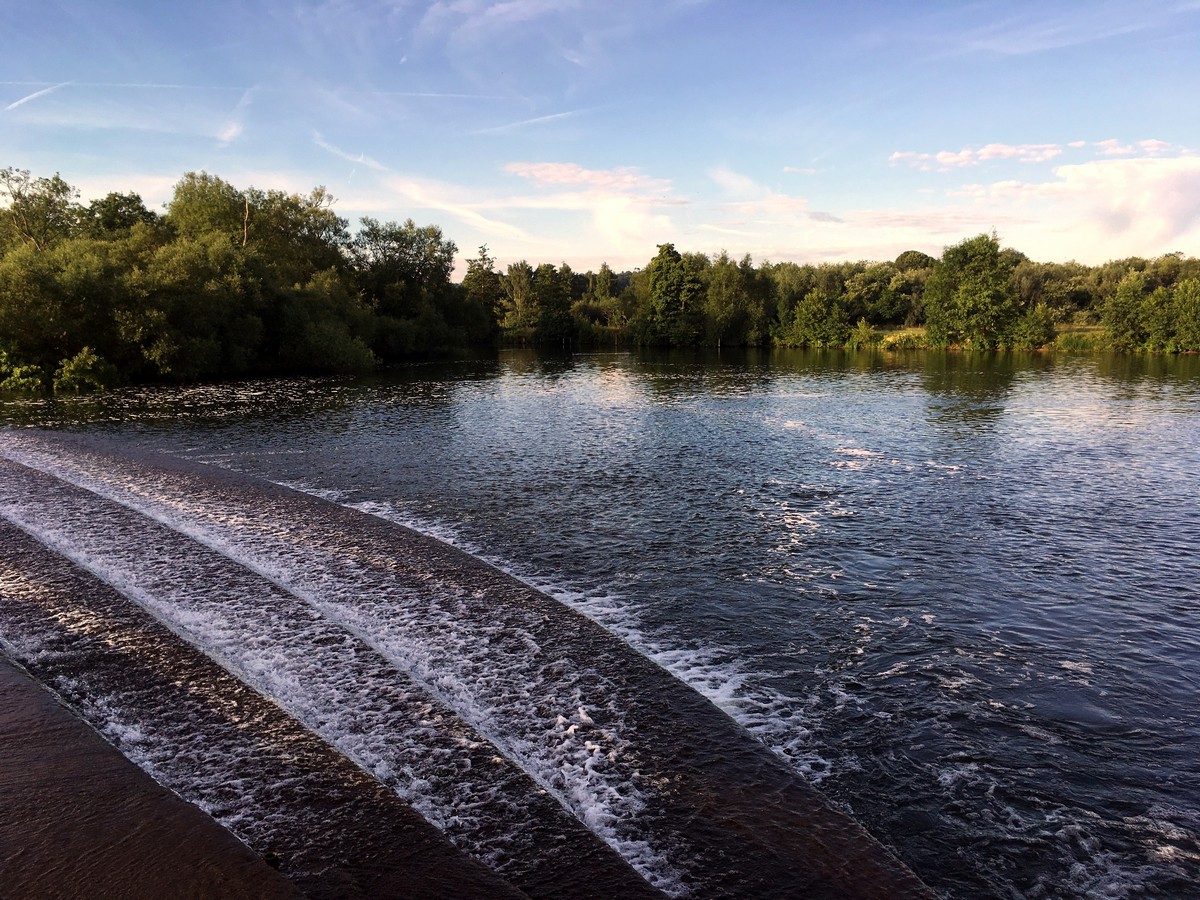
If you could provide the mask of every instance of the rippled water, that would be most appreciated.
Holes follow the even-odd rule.
[[[1200,896],[1200,773],[1198,769],[1200,658],[1200,360],[968,355],[893,357],[808,353],[711,357],[596,354],[556,360],[508,352],[497,359],[414,367],[387,378],[131,391],[99,399],[4,405],[12,421],[116,433],[139,443],[302,487],[456,543],[588,613],[700,689],[892,847],[932,886],[952,897]]]

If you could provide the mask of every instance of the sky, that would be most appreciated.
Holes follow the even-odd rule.
[[[1036,260],[1094,263],[1133,255],[1200,254],[1200,0],[1139,0],[819,3],[781,0],[264,0],[169,4],[153,0],[0,0],[0,164],[63,177],[87,200],[115,191],[139,193],[150,208],[161,209],[184,172],[204,170],[236,185],[299,192],[325,185],[353,229],[360,217],[438,225],[459,248],[459,268],[485,244],[496,261],[567,262],[576,270],[642,268],[667,241],[682,250],[777,261],[884,260],[911,248],[937,255],[948,245],[987,231]]]

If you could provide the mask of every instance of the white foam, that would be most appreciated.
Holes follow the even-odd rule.
[[[10,444],[8,455],[131,508],[225,555],[306,601],[316,615],[342,625],[461,715],[628,860],[648,880],[671,895],[685,891],[681,874],[638,825],[644,800],[623,763],[622,711],[609,700],[604,678],[586,669],[565,671],[510,620],[462,617],[461,606],[470,597],[424,591],[417,597],[386,575],[326,553],[321,547],[288,540],[298,523],[272,519],[270,515],[224,506],[221,496],[186,496],[165,480],[153,483],[81,458],[58,459],[50,450],[24,447],[16,454]],[[155,571],[138,548],[113,542],[89,552],[75,544],[84,521],[68,534],[59,527],[60,511],[48,512],[41,521],[31,521],[25,505],[5,510],[8,517],[149,608],[265,694],[285,698],[296,715],[381,779],[402,770],[372,737],[369,724],[347,732],[337,694],[354,688],[348,682],[317,687],[311,678],[335,678],[339,661],[317,655],[290,660],[289,651],[303,656],[313,641],[270,634],[256,640],[260,623],[209,619],[210,610],[188,605],[186,585],[171,582],[167,560]],[[605,749],[593,754],[576,734],[555,734],[556,716],[582,709],[603,711],[604,730],[589,729],[585,739]],[[430,819],[444,828],[469,815],[473,805],[465,800],[451,817],[419,794],[420,777],[399,788]],[[146,578],[160,577],[154,591],[144,589]]]

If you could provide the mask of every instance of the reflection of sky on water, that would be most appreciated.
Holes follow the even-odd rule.
[[[959,897],[1000,891],[1085,896],[1112,884],[1119,893],[1175,889],[1169,871],[1145,872],[1166,858],[1200,876],[1200,802],[1186,750],[1200,734],[1194,699],[1200,663],[1195,585],[1199,583],[1200,357],[1075,357],[1026,354],[726,353],[716,356],[600,353],[548,360],[517,350],[488,360],[415,366],[373,379],[130,391],[107,398],[4,405],[6,414],[28,422],[60,420],[116,432],[142,431],[152,443],[361,503],[460,543],[595,615],[697,685],[856,812],[918,868]]]

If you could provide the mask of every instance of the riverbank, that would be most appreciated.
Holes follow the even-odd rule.
[[[6,896],[33,898],[100,896],[142,898],[218,896],[225,898],[289,898],[301,896],[294,886],[200,809],[179,799],[130,762],[33,679],[4,657],[0,657],[0,794],[4,799],[4,816],[0,818],[0,883]]]

